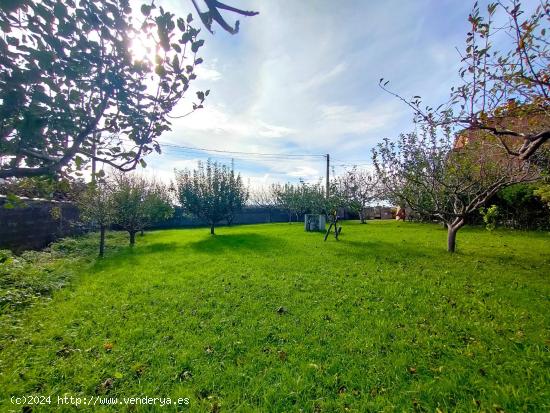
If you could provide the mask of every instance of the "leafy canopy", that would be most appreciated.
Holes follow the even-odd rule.
[[[235,175],[234,170],[224,165],[209,160],[205,163],[200,163],[194,171],[188,170],[176,171],[176,181],[179,200],[184,210],[209,223],[212,228],[217,223],[223,220],[231,221],[235,213],[243,207],[248,199],[249,193],[242,181],[240,174]]]
[[[194,68],[203,61],[195,55],[205,41],[198,39],[199,30],[190,25],[191,15],[185,20],[153,5],[143,5],[138,17],[133,13],[128,0],[45,0],[38,2],[27,0],[8,0],[0,3],[0,154],[0,178],[44,175],[80,170],[92,157],[123,171],[134,169],[145,155],[161,149],[156,140],[162,133],[170,129],[169,113],[183,97],[195,75]],[[142,59],[137,59],[132,51],[139,44],[150,51]],[[197,92],[198,101],[193,109],[199,108],[208,92]]]

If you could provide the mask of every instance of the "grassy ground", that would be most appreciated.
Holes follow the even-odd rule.
[[[69,244],[68,259],[58,252],[48,274],[62,274],[68,285],[54,292],[50,300],[38,299],[22,310],[8,300],[3,309],[0,343],[0,411],[26,411],[10,402],[10,396],[52,395],[51,405],[34,406],[32,411],[73,411],[73,407],[57,405],[57,396],[119,398],[135,396],[189,398],[189,405],[155,406],[79,407],[85,411],[295,412],[380,411],[484,411],[491,412],[550,411],[550,234],[462,229],[458,236],[458,253],[451,255],[445,251],[446,232],[437,226],[390,222],[370,222],[365,225],[347,222],[338,243],[331,237],[325,244],[319,233],[305,233],[301,225],[278,224],[221,228],[213,238],[206,229],[158,231],[140,237],[134,250],[119,246],[100,261],[86,259],[94,247],[90,236]],[[121,245],[122,234],[110,235],[110,245]],[[80,245],[82,258],[73,256]]]

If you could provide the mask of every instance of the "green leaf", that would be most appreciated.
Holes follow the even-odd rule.
[[[141,11],[144,16],[149,16],[151,11],[151,6],[149,5],[143,4],[141,7]]]
[[[77,169],[80,169],[82,166],[84,162],[84,161],[80,156],[76,156],[75,159],[75,164]]]
[[[18,46],[19,44],[19,39],[18,39],[14,37],[8,36],[6,39],[8,44],[12,46]]]
[[[67,15],[67,7],[63,4],[59,2],[54,5],[54,14],[60,21],[64,20]]]
[[[196,53],[199,49],[204,43],[204,39],[203,41],[202,39],[195,42],[194,41],[191,48],[192,50],[192,52]]]
[[[173,68],[177,71],[181,70],[180,69],[180,64],[179,60],[178,55],[174,55],[174,57],[172,63]]]
[[[185,24],[183,19],[182,18],[178,18],[177,21],[177,25],[179,29],[183,32],[185,31]]]
[[[190,13],[189,13],[186,20],[187,20],[187,23],[191,23],[193,20],[192,14]]]
[[[163,66],[159,64],[155,68],[155,73],[160,76],[162,77],[163,76],[166,74],[166,71]]]

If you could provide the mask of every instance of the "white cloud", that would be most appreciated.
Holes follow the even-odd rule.
[[[317,88],[322,85],[341,74],[346,70],[347,65],[341,61],[335,66],[327,72],[318,73],[314,75],[308,80],[304,83],[303,83],[299,89],[302,92],[311,89]]]
[[[317,169],[307,166],[300,166],[296,168],[295,168],[287,173],[288,177],[301,178],[306,179],[317,178],[319,173]]]
[[[222,77],[222,74],[212,65],[206,63],[203,63],[195,67],[194,73],[198,76],[196,77],[202,81],[211,82],[219,81]]]
[[[456,73],[456,45],[460,46],[466,29],[469,4],[447,0],[442,2],[389,0],[385,2],[346,1],[336,6],[332,0],[317,0],[314,7],[308,2],[285,0],[262,2],[255,0],[240,0],[239,7],[260,11],[260,15],[241,20],[241,32],[234,37],[218,28],[214,37],[202,30],[206,43],[200,52],[205,62],[198,66],[196,86],[203,90],[212,89],[204,108],[185,118],[173,120],[173,131],[162,136],[160,141],[189,146],[232,151],[279,153],[328,153],[343,163],[370,158],[370,149],[383,137],[393,138],[411,128],[411,113],[406,106],[377,87],[379,77],[390,79],[393,89],[407,96],[422,95],[428,104],[436,106],[445,98]],[[324,175],[323,159],[278,161],[262,159],[256,161],[236,159],[236,166],[254,183],[318,178]],[[209,156],[182,152],[155,159],[151,166],[170,172],[178,162],[196,162],[197,156]],[[190,11],[188,2],[160,0],[170,5],[168,9],[183,15]],[[190,90],[185,101],[188,106],[195,94]],[[183,106],[176,109],[175,114],[187,113]],[[230,162],[231,155],[216,155]],[[229,20],[235,17],[228,13]]]

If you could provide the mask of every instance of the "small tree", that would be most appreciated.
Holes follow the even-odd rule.
[[[132,247],[135,243],[135,235],[153,222],[168,218],[172,213],[172,208],[169,196],[165,187],[153,181],[149,181],[143,177],[137,175],[118,173],[110,182],[114,212],[114,222],[120,226],[129,233],[129,242]]]
[[[246,202],[248,198],[248,193],[239,174],[235,177],[234,172],[226,166],[208,160],[205,165],[202,161],[194,171],[188,170],[176,171],[176,181],[179,200],[184,210],[207,222],[210,227],[210,234],[215,235],[215,225],[221,221],[226,220],[241,208]]]
[[[292,220],[292,216],[297,212],[295,212],[295,208],[297,207],[297,203],[296,198],[297,198],[296,189],[292,184],[288,183],[283,185],[279,184],[274,184],[271,186],[271,190],[275,198],[278,205],[287,212],[288,216],[288,220],[289,224]]]
[[[148,187],[144,201],[145,218],[141,230],[142,235],[145,228],[156,223],[166,220],[172,217],[174,210],[172,203],[172,198],[168,189],[165,185],[154,180],[148,182]]]
[[[114,216],[113,199],[109,186],[103,181],[98,181],[90,183],[85,191],[78,196],[77,203],[80,213],[80,217],[83,221],[95,226],[99,227],[100,232],[99,249],[99,256],[104,257],[105,241],[105,234],[112,221]]]
[[[394,199],[398,199],[419,214],[443,221],[448,228],[448,252],[455,252],[457,231],[466,224],[468,217],[477,211],[495,194],[501,189],[512,184],[533,180],[538,176],[538,171],[528,163],[511,156],[488,137],[474,141],[460,147],[455,146],[449,134],[438,137],[433,129],[423,130],[420,135],[413,133],[402,135],[396,143],[386,139],[373,150],[373,161],[384,189]]]
[[[249,197],[249,192],[248,188],[243,185],[242,180],[240,174],[235,175],[234,168],[232,167],[229,174],[229,187],[232,188],[228,196],[228,210],[226,215],[226,219],[229,226],[232,224],[235,217],[236,213],[240,211],[244,206]]]
[[[459,72],[462,83],[452,88],[450,99],[436,108],[424,107],[420,95],[407,99],[387,89],[388,81],[380,80],[380,86],[389,93],[399,98],[413,109],[417,121],[433,127],[465,129],[470,133],[481,131],[492,137],[492,141],[502,146],[508,154],[523,160],[537,161],[536,156],[550,139],[550,45],[547,32],[550,28],[548,16],[550,5],[549,0],[541,0],[530,15],[526,14],[519,0],[490,2],[485,12],[481,11],[476,0],[468,19],[471,26],[467,34],[465,51],[460,54],[462,66]],[[495,37],[504,35],[504,42]]]
[[[250,196],[250,200],[254,206],[261,208],[267,209],[268,213],[268,222],[272,222],[272,210],[280,206],[277,199],[277,195],[276,190],[273,189],[277,187],[273,185],[268,188],[263,187],[257,188],[251,192]]]
[[[378,199],[380,190],[377,174],[372,174],[367,171],[358,169],[357,167],[354,167],[342,175],[336,178],[336,185],[339,189],[339,191],[346,201],[347,206],[353,211],[359,215],[360,223],[366,223],[366,209],[368,205]]]
[[[313,184],[301,180],[298,184],[293,184],[287,183],[283,185],[277,184],[272,186],[272,190],[279,205],[288,212],[289,218],[290,223],[294,214],[297,221],[302,220],[305,213],[323,213],[325,209],[324,195],[324,191],[320,182]]]

